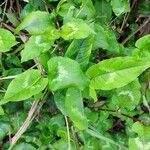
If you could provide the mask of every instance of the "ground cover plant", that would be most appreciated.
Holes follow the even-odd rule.
[[[150,4],[149,0],[135,0],[131,1],[125,0],[6,0],[1,2],[0,7],[0,150],[7,150],[92,150],[150,150],[150,49]]]

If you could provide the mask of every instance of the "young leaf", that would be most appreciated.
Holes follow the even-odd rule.
[[[66,110],[68,115],[73,122],[74,122],[75,126],[81,130],[83,130],[87,129],[87,121],[86,117],[84,113],[82,98],[81,91],[79,89],[75,88],[69,88],[67,91],[66,95],[65,104]]]
[[[87,86],[87,80],[86,76],[85,76],[80,68],[80,65],[75,61],[71,59],[66,57],[67,58],[61,57],[52,57],[48,62],[48,66],[49,74],[48,72],[49,80],[49,87],[52,91],[56,91],[56,90],[65,88],[70,87],[77,87],[82,90]]]
[[[148,35],[147,35],[141,38],[136,41],[135,45],[138,49],[148,51],[150,52],[150,34]]]
[[[78,62],[79,62],[82,69],[83,69],[84,71],[87,66],[89,62],[89,59],[92,49],[94,38],[95,37],[91,36],[85,39],[77,40],[73,40],[73,41],[70,45],[65,54],[65,56],[69,57],[70,58],[74,59]]]
[[[0,52],[6,52],[10,51],[10,48],[17,44],[15,37],[11,32],[5,29],[0,28]]]
[[[130,7],[129,0],[111,0],[111,3],[113,11],[114,12],[116,16],[118,16],[122,14],[130,11]]]
[[[45,87],[47,86],[48,80],[47,78],[43,78],[40,73],[40,71],[36,70],[29,70],[25,72],[21,74],[20,74],[13,80],[11,82],[8,87],[3,100],[0,101],[0,104],[4,104],[10,101],[20,101],[25,100],[31,97],[32,96],[37,94],[44,90]]]
[[[84,21],[80,20],[75,20],[70,22],[69,22],[63,25],[62,28],[61,33],[61,37],[66,40],[75,39],[82,39],[87,37],[91,34],[92,30],[91,29]]]
[[[21,62],[23,62],[27,61],[31,59],[33,59],[37,57],[41,54],[49,50],[54,42],[54,40],[49,39],[47,36],[43,35],[38,35],[36,36],[31,36],[25,45],[25,48],[22,50],[21,55]]]
[[[96,89],[109,90],[122,87],[126,85],[134,80],[145,70],[149,67],[150,67],[150,63],[148,59],[139,59],[132,57],[115,57],[117,58],[113,58],[102,61],[99,63],[95,65],[94,65],[87,70],[87,74],[92,80],[91,79],[90,85]]]
[[[51,29],[52,25],[49,13],[42,11],[35,11],[30,13],[23,19],[23,20],[20,25],[16,28],[15,32],[18,32],[23,29],[27,30],[30,34],[41,34]]]

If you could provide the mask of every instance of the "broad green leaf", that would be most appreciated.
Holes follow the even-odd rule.
[[[79,18],[85,19],[85,18],[89,20],[91,19],[95,19],[95,15],[96,13],[92,0],[82,0],[82,5],[81,5],[79,10],[78,8],[78,12],[77,10],[75,16]]]
[[[122,14],[130,11],[130,7],[129,0],[111,0],[111,3],[113,11],[114,12],[116,16],[118,16]]]
[[[128,84],[133,81],[145,70],[150,67],[150,63],[148,59],[139,59],[132,57],[115,57],[117,58],[113,58],[101,61],[101,62],[95,65],[94,65],[87,70],[87,74],[91,79],[90,85],[94,88],[96,89],[109,90],[122,87]]]
[[[141,93],[140,89],[141,87],[139,82],[136,78],[136,80],[125,86],[121,88],[117,89],[116,90],[114,95],[113,93],[111,105],[109,105],[113,107],[113,109],[118,109],[130,111],[134,110],[135,108],[139,103],[141,99]]]
[[[82,39],[87,37],[93,32],[89,25],[87,25],[84,21],[80,20],[76,20],[69,22],[63,25],[61,31],[61,37],[66,40],[75,39]]]
[[[147,35],[141,38],[136,41],[135,45],[138,49],[148,51],[150,52],[150,34]]]
[[[150,148],[150,142],[148,141],[144,141],[142,140],[138,137],[134,138],[129,138],[129,145],[128,143],[129,150],[149,150]]]
[[[89,62],[89,60],[91,53],[93,44],[94,38],[95,37],[91,36],[85,39],[77,40],[73,40],[73,41],[68,48],[65,54],[65,56],[69,57],[70,58],[74,59],[78,62],[79,62],[82,69],[85,70]]]
[[[84,112],[83,104],[82,99],[81,91],[79,89],[75,88],[69,88],[66,93],[65,104],[66,110],[68,115],[73,122],[75,126],[81,130],[83,130],[87,129],[88,125],[87,124],[87,120],[85,115]]]
[[[15,37],[11,32],[5,29],[0,28],[0,52],[6,52],[10,51],[10,48],[17,44]]]
[[[132,130],[137,133],[139,137],[143,140],[150,140],[150,134],[147,133],[150,133],[150,126],[146,126],[145,124],[145,126],[141,123],[139,122],[135,122],[132,127]]]
[[[2,107],[0,105],[0,116],[3,115],[4,115],[4,111]]]
[[[46,86],[48,82],[48,79],[41,76],[40,71],[36,70],[29,70],[21,74],[17,75],[17,77],[13,80],[11,82],[8,87],[3,100],[0,101],[0,104],[4,104],[10,101],[20,101],[25,100],[31,97],[32,96],[37,94],[41,92]]]
[[[37,149],[30,144],[26,143],[20,143],[16,145],[15,145],[13,149],[11,150],[35,150]]]
[[[23,29],[27,30],[30,34],[41,34],[47,31],[51,30],[52,26],[52,23],[50,18],[50,14],[46,12],[42,11],[35,11],[30,13],[23,19],[23,20],[18,27],[17,27],[15,32],[18,32]]]
[[[39,35],[35,36],[31,36],[27,42],[26,44],[25,42],[25,48],[22,50],[21,55],[21,62],[23,62],[27,61],[31,59],[33,59],[37,57],[41,54],[49,50],[53,44],[54,42],[55,41],[50,39],[46,36],[42,35]]]
[[[69,58],[65,57],[66,58],[62,57],[58,56],[60,57],[55,57],[51,58],[48,62],[48,66],[49,74],[48,72],[49,80],[49,88],[53,91],[55,91],[59,89],[62,89],[70,87],[77,87],[81,89],[82,91],[87,85],[87,80],[86,76],[85,76],[80,68],[80,65],[75,61]]]
[[[112,8],[110,2],[109,2],[105,0],[98,0],[94,3],[96,4],[94,5],[96,10],[96,14],[98,19],[101,23],[106,23],[110,21],[111,21],[112,15]]]
[[[120,52],[120,48],[115,36],[115,34],[110,30],[106,27],[102,27],[101,25],[97,24],[95,24],[95,31],[96,33],[93,46],[94,49],[102,48],[109,51],[109,52],[114,53],[118,53]]]

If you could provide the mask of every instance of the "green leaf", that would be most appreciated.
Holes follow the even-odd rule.
[[[91,28],[83,21],[78,19],[79,20],[75,20],[67,23],[62,26],[61,33],[61,37],[66,40],[75,39],[82,39],[87,37],[93,32]]]
[[[117,89],[116,88],[115,94],[113,94],[112,98],[111,107],[112,105],[114,110],[119,109],[127,111],[131,111],[135,109],[135,108],[139,103],[141,99],[141,92],[140,90],[141,86],[138,80],[136,78],[136,80],[127,85],[121,88]]]
[[[20,101],[25,100],[31,97],[32,96],[37,94],[41,92],[47,86],[48,80],[47,78],[43,78],[40,73],[40,71],[36,70],[29,70],[21,74],[17,75],[17,77],[13,80],[11,82],[8,87],[3,100],[1,102],[0,100],[0,104],[4,104],[10,101]]]
[[[33,59],[37,57],[41,54],[49,50],[53,44],[54,42],[54,40],[49,39],[47,36],[43,35],[39,35],[35,36],[31,36],[27,42],[26,44],[25,42],[25,48],[22,50],[21,55],[21,62],[23,62],[27,61],[31,59]]]
[[[150,133],[150,126],[145,126],[139,122],[135,122],[132,127],[132,130],[137,133],[139,137],[143,140],[150,140],[150,134],[147,133]]]
[[[148,51],[150,52],[150,34],[147,35],[141,38],[136,41],[135,45],[138,49]]]
[[[57,107],[62,113],[62,114],[66,116],[67,115],[65,107],[65,95],[63,91],[57,91],[54,93],[54,97],[55,103]]]
[[[101,62],[95,65],[94,65],[87,70],[87,74],[91,79],[90,85],[94,88],[96,89],[109,90],[122,87],[128,84],[133,81],[145,70],[150,67],[150,63],[148,59],[139,59],[132,57],[115,57],[117,58],[113,58],[101,61]]]
[[[118,16],[122,14],[130,11],[130,7],[129,0],[111,0],[111,3],[113,11],[114,12],[116,16]]]
[[[81,130],[83,130],[87,129],[88,125],[87,126],[87,121],[86,117],[84,113],[82,98],[81,91],[79,89],[75,88],[69,88],[66,93],[65,104],[66,110],[68,115],[73,122],[75,126]]]
[[[0,28],[0,52],[6,52],[10,51],[10,48],[17,44],[15,37],[11,32],[5,29]]]
[[[106,27],[102,27],[101,25],[97,24],[95,24],[95,31],[96,33],[93,46],[94,49],[102,48],[107,50],[112,53],[118,53],[120,52],[119,45],[117,41],[114,33]]]
[[[0,140],[1,140],[7,135],[10,130],[10,126],[8,122],[1,121],[0,124]]]
[[[89,20],[92,19],[96,18],[95,17],[96,12],[93,4],[92,0],[82,0],[82,5],[81,5],[79,10],[76,12],[75,16],[79,18],[85,19],[85,18]]]
[[[67,58],[62,57],[58,56],[60,57],[55,57],[51,58],[48,62],[48,66],[49,74],[48,72],[49,80],[49,88],[53,91],[55,91],[59,89],[62,89],[70,87],[77,87],[82,90],[87,86],[87,80],[86,76],[85,76],[80,68],[80,65],[75,61],[71,59],[66,57]]]
[[[51,20],[50,18],[50,14],[46,12],[42,11],[36,11],[32,12],[27,15],[16,29],[15,32],[18,32],[23,29],[27,30],[30,34],[41,34],[47,31],[51,30],[52,26]]]
[[[129,143],[128,147],[129,145],[129,150],[149,150],[150,148],[150,142],[141,140],[138,136],[137,138],[129,138]]]
[[[37,149],[30,144],[26,143],[20,143],[16,145],[12,150],[35,150]]]
[[[112,15],[112,8],[110,2],[109,2],[105,0],[99,0],[95,2],[95,6],[97,17],[99,21],[99,22],[103,23],[107,23],[107,22],[111,21]]]
[[[82,69],[85,70],[89,62],[89,60],[91,53],[93,44],[94,38],[95,37],[91,36],[85,39],[77,40],[73,40],[73,41],[68,48],[65,54],[65,56],[69,57],[70,58],[74,59],[78,62],[79,62]]]
[[[2,107],[0,105],[0,116],[3,115],[4,115],[4,111]]]

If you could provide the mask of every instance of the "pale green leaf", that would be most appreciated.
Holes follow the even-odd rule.
[[[85,39],[77,40],[73,40],[73,41],[68,48],[65,54],[65,56],[69,57],[70,58],[74,59],[78,62],[79,62],[82,69],[84,70],[87,66],[89,62],[89,60],[91,53],[93,45],[94,38],[95,37],[91,36]]]
[[[73,122],[75,126],[81,130],[83,130],[87,129],[88,125],[87,124],[87,120],[85,115],[84,112],[82,97],[81,92],[79,89],[75,88],[69,88],[66,93],[65,104],[66,110],[68,115]]]
[[[143,140],[150,140],[150,134],[148,134],[146,133],[150,133],[150,126],[146,126],[145,124],[145,127],[142,123],[138,122],[135,122],[132,127],[132,130],[137,133],[139,137]]]
[[[134,110],[135,108],[139,103],[141,99],[141,93],[140,89],[141,87],[139,82],[136,78],[136,80],[125,86],[121,88],[117,89],[116,90],[112,97],[112,101],[110,106],[114,108],[112,109],[118,109],[130,111]]]
[[[5,29],[0,28],[0,52],[6,52],[10,51],[10,48],[17,44],[15,37],[11,32]]]
[[[30,34],[41,34],[47,31],[51,30],[52,26],[52,23],[50,18],[50,14],[46,12],[42,11],[36,11],[32,12],[27,15],[16,29],[15,32],[18,32],[23,29],[27,30]]]
[[[144,141],[142,140],[138,137],[134,138],[129,138],[129,142],[128,147],[129,145],[129,150],[150,150],[150,142],[148,141]]]
[[[101,62],[95,65],[94,65],[87,70],[87,74],[91,79],[91,86],[96,89],[109,90],[122,87],[128,84],[133,81],[145,70],[150,67],[150,63],[148,59],[139,59],[132,57],[115,57],[117,58],[113,58],[101,61]]]
[[[61,37],[66,40],[75,39],[82,39],[87,37],[93,32],[89,26],[90,25],[87,25],[84,21],[80,20],[73,20],[75,21],[68,22],[62,26],[61,33]]]
[[[48,61],[48,65],[49,75],[48,73],[49,79],[49,88],[53,91],[55,91],[59,89],[63,89],[69,87],[77,87],[81,89],[82,91],[87,85],[87,79],[80,68],[80,66],[76,61],[66,57],[65,58],[58,56],[60,57],[54,57]]]
[[[43,78],[41,75],[39,70],[29,70],[21,74],[17,75],[17,77],[13,80],[11,82],[8,87],[3,100],[0,101],[0,104],[4,104],[10,101],[20,101],[25,100],[31,97],[32,96],[37,94],[44,90],[45,87],[47,86],[48,80],[47,78]]]
[[[145,50],[150,52],[150,34],[147,35],[137,40],[135,44],[136,47],[141,50]]]
[[[42,35],[38,35],[36,36],[31,36],[27,42],[25,44],[25,48],[22,50],[21,55],[21,62],[23,62],[27,61],[31,59],[33,59],[37,57],[41,54],[49,50],[53,44],[54,42],[54,40],[50,40],[47,36]]]
[[[20,143],[16,145],[15,145],[13,149],[11,150],[35,150],[37,149],[30,144],[26,143]]]
[[[113,11],[114,12],[116,16],[118,16],[124,13],[126,13],[130,11],[130,7],[129,0],[111,0],[111,3]]]

